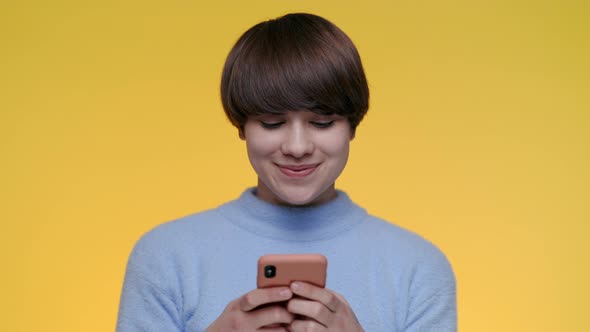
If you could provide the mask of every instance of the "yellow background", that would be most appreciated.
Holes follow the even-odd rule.
[[[223,60],[239,35],[254,23],[294,11],[306,11],[327,17],[349,34],[360,50],[372,91],[371,108],[353,143],[351,160],[338,185],[369,211],[419,233],[440,246],[452,262],[458,279],[459,326],[461,331],[587,331],[590,270],[589,219],[590,120],[590,14],[588,1],[449,1],[425,0],[344,2],[340,1],[33,1],[4,1],[0,7],[0,201],[2,278],[1,331],[113,331],[126,260],[136,239],[161,222],[212,207],[234,198],[256,182],[243,145],[222,112],[218,89]]]

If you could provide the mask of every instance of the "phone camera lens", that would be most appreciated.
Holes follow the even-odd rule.
[[[276,276],[276,267],[272,265],[267,265],[269,266],[265,266],[264,270],[264,274],[266,278],[272,278]]]

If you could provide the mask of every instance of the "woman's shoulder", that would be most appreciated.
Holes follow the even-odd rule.
[[[178,252],[178,249],[190,245],[194,245],[205,239],[211,238],[211,234],[217,233],[220,227],[223,227],[223,218],[219,213],[217,208],[191,214],[167,221],[154,226],[143,233],[136,242],[134,247],[134,251],[142,251],[163,254],[167,252]]]
[[[406,260],[423,263],[426,261],[436,262],[443,265],[448,264],[448,259],[441,249],[429,239],[423,235],[418,233],[398,224],[370,214],[367,214],[364,222],[362,223],[365,236],[370,239],[373,244],[383,248],[383,251],[401,257]]]

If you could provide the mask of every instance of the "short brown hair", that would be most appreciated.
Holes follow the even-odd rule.
[[[232,124],[241,130],[249,116],[268,113],[279,114],[287,111],[308,110],[323,114],[337,114],[347,118],[352,129],[356,128],[368,110],[369,98],[369,89],[358,51],[348,36],[336,26],[324,18],[312,14],[294,13],[257,24],[245,32],[238,40],[228,55],[222,74],[221,87],[221,98],[225,112]]]

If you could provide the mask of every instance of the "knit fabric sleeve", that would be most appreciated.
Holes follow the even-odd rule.
[[[410,285],[410,295],[409,304],[404,332],[434,331],[441,332],[457,332],[456,280],[452,268],[445,256],[439,250],[429,254],[427,261],[421,262],[414,272]]]
[[[169,264],[170,259],[166,257],[164,248],[158,248],[158,241],[147,240],[145,235],[136,245],[131,254],[128,262],[121,297],[116,332],[183,332],[181,300],[181,295],[171,287],[174,283],[169,281],[174,280],[174,270]]]

